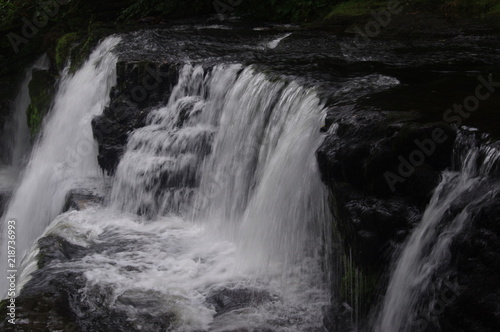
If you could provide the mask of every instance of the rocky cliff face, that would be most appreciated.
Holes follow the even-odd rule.
[[[383,289],[392,255],[419,221],[435,186],[439,183],[439,172],[450,165],[452,148],[455,134],[452,128],[436,123],[421,123],[421,116],[416,113],[393,113],[374,110],[352,105],[332,108],[327,115],[327,127],[323,128],[327,133],[324,142],[317,152],[318,163],[324,181],[331,190],[333,198],[332,208],[337,220],[336,231],[340,233],[341,239],[345,253],[351,253],[353,264],[341,271],[342,279],[350,278],[354,270],[361,275],[361,284],[352,286],[357,289],[349,293],[340,294],[349,306],[355,307],[350,298],[354,294],[360,296],[363,303],[360,315],[366,314],[375,302],[377,293]],[[426,139],[435,128],[443,130],[449,138],[436,148],[435,154],[417,166],[410,169],[402,168],[410,174],[400,175],[401,159],[408,160],[411,152],[419,150],[414,141]],[[391,185],[389,172],[402,179],[397,184]]]
[[[332,189],[336,202],[334,207],[342,220],[348,222],[344,225],[349,245],[355,248],[356,258],[371,271],[380,272],[381,263],[387,263],[387,252],[403,239],[409,230],[419,219],[422,210],[428,202],[433,189],[439,183],[439,173],[451,164],[451,155],[455,134],[451,127],[437,123],[419,123],[418,114],[395,114],[357,109],[353,106],[335,108],[329,112],[327,121],[335,123],[336,128],[331,128],[317,154],[320,169],[324,180]],[[410,157],[414,151],[420,151],[419,146],[414,142],[427,140],[435,129],[441,130],[448,137],[442,144],[436,145],[434,153],[415,165]]]
[[[345,253],[352,253],[352,264],[341,269],[342,279],[351,278],[354,272],[360,273],[359,283],[352,283],[353,291],[340,295],[348,306],[354,308],[352,296],[361,295],[365,305],[359,306],[361,320],[367,331],[372,331],[374,322],[368,319],[369,312],[376,314],[378,303],[384,294],[394,261],[414,228],[421,222],[422,215],[434,190],[440,181],[442,170],[453,169],[452,161],[457,153],[464,153],[468,148],[483,146],[488,143],[484,140],[478,139],[468,146],[462,146],[456,141],[457,131],[444,123],[428,122],[418,113],[400,113],[382,112],[358,105],[333,108],[328,112],[325,141],[316,154],[324,182],[331,188],[337,225]],[[466,210],[470,217],[464,231],[454,238],[450,247],[450,258],[432,277],[431,285],[419,302],[418,321],[421,331],[496,331],[500,326],[498,284],[500,257],[498,210],[500,206],[495,185],[498,181],[498,171],[494,171],[486,177],[484,186],[456,199],[440,225],[450,225],[458,211]],[[439,143],[429,141],[437,131],[447,138]],[[332,315],[342,315],[342,306]],[[377,287],[366,287],[373,283]],[[483,196],[488,191],[490,195]]]

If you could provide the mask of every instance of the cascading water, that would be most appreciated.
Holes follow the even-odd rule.
[[[491,201],[498,192],[499,188],[497,181],[491,182],[490,176],[498,174],[500,163],[500,151],[489,143],[479,145],[466,136],[458,136],[454,152],[454,171],[444,171],[441,182],[437,187],[420,223],[415,229],[402,250],[393,270],[376,327],[376,331],[385,332],[399,332],[422,331],[431,324],[436,324],[437,317],[433,317],[433,308],[421,308],[426,305],[422,302],[424,294],[428,293],[431,283],[439,268],[448,263],[451,257],[450,246],[454,238],[466,229],[472,217],[472,209],[483,202]],[[439,294],[432,294],[435,298],[439,301]],[[450,291],[456,292],[457,288]]]
[[[85,283],[77,300],[85,303],[77,313],[78,325],[90,329],[200,331],[258,330],[287,331],[323,331],[322,308],[330,303],[329,289],[321,269],[321,251],[331,232],[322,228],[331,217],[326,204],[327,194],[317,170],[314,154],[322,139],[319,130],[324,109],[314,91],[277,78],[273,81],[249,68],[238,65],[218,65],[210,69],[188,65],[181,69],[178,82],[166,106],[157,108],[149,114],[146,125],[132,134],[118,167],[112,188],[110,208],[92,208],[79,212],[73,211],[59,216],[45,234],[59,236],[84,248],[85,256],[54,267],[58,271],[71,271],[84,275]],[[94,314],[103,310],[111,314],[96,320]]]
[[[321,31],[268,26],[251,30],[239,23],[229,25],[154,27],[123,34],[124,42],[113,50],[121,62],[108,52],[119,40],[107,39],[76,75],[62,74],[60,89],[7,215],[18,220],[18,259],[25,257],[17,291],[16,329],[33,330],[226,332],[241,331],[277,332],[354,331],[359,323],[370,330],[389,331],[419,330],[420,315],[438,294],[442,283],[469,259],[463,242],[468,241],[467,227],[480,222],[472,217],[481,200],[497,200],[496,179],[483,175],[493,170],[473,170],[473,164],[495,165],[496,152],[468,143],[469,158],[444,175],[425,216],[396,263],[383,310],[372,325],[366,327],[365,311],[386,261],[377,259],[395,240],[398,244],[414,215],[421,215],[412,199],[424,197],[427,188],[389,197],[375,174],[384,170],[391,153],[407,149],[406,143],[420,128],[424,119],[393,111],[407,111],[411,96],[403,93],[417,83],[454,74],[465,64],[467,76],[494,63],[487,49],[493,44],[471,49],[461,41],[447,51],[441,42],[419,45],[419,57],[398,42],[374,41],[376,48],[360,49],[359,56],[343,58],[338,37]],[[92,122],[95,136],[101,131],[99,162],[115,175],[105,181],[113,186],[95,196],[78,191],[104,179],[96,162],[96,150],[89,123],[104,107],[107,111]],[[325,107],[318,96],[330,107],[325,128],[335,121],[326,134],[319,134]],[[333,193],[330,205],[318,172],[316,152],[323,178]],[[59,214],[67,191],[71,190],[68,207],[80,209]],[[461,309],[463,296],[442,315]],[[123,111],[105,107],[109,96]],[[155,77],[149,65],[169,70]],[[109,93],[115,79],[115,65],[120,75],[116,89]],[[146,89],[145,100],[138,101],[134,92]],[[338,214],[339,220],[333,220],[327,204]],[[448,321],[432,318],[428,321],[440,321],[446,331]],[[495,205],[479,212],[491,215]],[[0,322],[0,331],[11,327],[5,322]],[[445,167],[440,161],[429,170]],[[465,277],[469,287],[475,279]]]
[[[119,42],[119,38],[111,37],[105,40],[92,54],[82,68],[73,75],[66,70],[60,83],[49,118],[44,122],[41,135],[36,143],[19,185],[14,194],[3,217],[3,226],[6,220],[16,220],[16,260],[17,268],[34,243],[35,239],[40,236],[49,223],[61,212],[66,195],[72,184],[83,177],[96,177],[102,174],[96,160],[96,148],[90,124],[92,117],[100,113],[108,101],[110,89],[115,83],[116,57],[109,52]],[[3,227],[2,242],[2,265],[7,266],[6,242],[6,227]],[[0,283],[0,294],[6,294],[6,281],[4,277]]]

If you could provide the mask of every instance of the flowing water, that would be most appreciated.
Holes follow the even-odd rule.
[[[316,167],[314,153],[321,141],[319,130],[323,109],[315,93],[292,82],[271,82],[266,77],[240,65],[218,65],[207,71],[200,66],[185,65],[167,105],[150,113],[147,126],[134,132],[119,165],[111,195],[113,208],[147,216],[152,221],[144,221],[142,226],[130,221],[124,229],[104,228],[104,232],[112,232],[115,242],[133,237],[137,243],[109,257],[87,257],[84,264],[93,264],[95,275],[86,273],[94,287],[111,287],[110,306],[121,311],[125,296],[135,305],[126,312],[137,327],[145,323],[137,304],[153,294],[159,303],[147,303],[147,310],[165,315],[174,315],[176,320],[171,327],[179,331],[208,328],[213,331],[243,328],[268,329],[283,331],[321,329],[321,308],[329,303],[327,285],[321,276],[320,259],[322,228],[330,217],[326,204],[327,196]],[[213,300],[226,292],[233,294],[252,294],[249,301],[234,304],[240,310],[214,309]],[[136,266],[129,274],[121,272],[129,265]],[[108,272],[110,260],[119,265]],[[152,240],[153,234],[161,234],[160,238]],[[105,241],[107,234],[98,240]]]
[[[396,66],[420,66],[430,59],[401,51],[401,45],[371,47],[347,58],[332,36],[296,31],[294,27],[261,28],[242,32],[227,26],[212,25],[204,26],[178,26],[166,31],[152,29],[104,39],[77,73],[64,72],[51,110],[2,221],[16,220],[19,288],[27,283],[32,272],[35,289],[61,288],[74,321],[82,331],[288,331],[325,331],[324,312],[337,300],[330,284],[332,271],[332,218],[327,189],[321,181],[315,155],[324,137],[320,132],[328,107],[350,105],[369,95],[402,85],[401,80],[391,75]],[[451,240],[468,226],[471,208],[495,193],[488,184],[488,175],[498,169],[498,151],[488,144],[480,147],[464,139],[457,149],[456,166],[444,174],[423,217],[397,257],[378,321],[368,328],[383,332],[416,330],[430,280],[448,260]],[[144,126],[129,133],[128,141],[112,180],[103,175],[97,163],[97,150],[90,123],[108,105],[110,92],[116,81],[116,65],[119,57],[130,63],[148,60],[179,65],[178,79],[167,101],[150,109]],[[76,187],[87,187],[110,180],[112,185],[104,194],[104,204],[61,214],[67,193]],[[432,61],[459,61],[477,56],[451,50]],[[1,279],[0,293],[5,295],[6,281]],[[2,262],[6,267],[6,255],[2,251]]]
[[[74,75],[65,72],[61,81],[48,119],[44,122],[41,135],[36,142],[26,168],[3,217],[3,226],[6,220],[16,220],[16,268],[46,227],[62,210],[66,194],[74,181],[86,176],[97,176],[101,174],[96,159],[96,147],[90,126],[91,119],[102,111],[109,98],[109,92],[115,81],[115,70],[116,58],[108,52],[120,39],[110,38],[95,51],[80,71]],[[6,282],[3,278],[0,284],[0,294],[6,294]],[[6,227],[3,228],[1,248],[6,247]],[[7,267],[7,252],[2,251],[2,264]]]
[[[436,189],[420,223],[413,232],[399,255],[392,273],[377,325],[376,331],[385,332],[400,332],[421,331],[437,318],[435,313],[436,309],[430,307],[426,310],[422,301],[440,267],[449,263],[451,255],[450,248],[452,242],[455,237],[466,230],[471,221],[475,207],[494,198],[499,189],[497,182],[491,182],[490,175],[497,175],[500,164],[500,151],[491,144],[479,145],[473,140],[463,136],[457,139],[455,150],[455,171],[444,171],[441,181]],[[450,286],[451,282],[441,275],[444,283],[455,293],[459,291],[456,285]],[[441,301],[439,291],[433,295],[435,300]]]
[[[330,303],[329,286],[322,271],[322,253],[329,244],[327,192],[320,179],[314,154],[322,140],[320,131],[325,109],[314,90],[303,87],[293,81],[267,76],[240,64],[220,64],[207,69],[201,66],[184,65],[167,104],[150,112],[146,126],[132,133],[114,179],[107,207],[68,212],[58,216],[41,237],[57,235],[82,248],[83,257],[55,265],[55,271],[71,271],[84,275],[85,285],[79,291],[83,304],[78,319],[82,327],[87,325],[93,316],[83,308],[96,308],[127,317],[130,330],[145,330],[167,325],[174,331],[249,329],[283,331],[322,331],[322,308]],[[19,231],[18,254],[23,256],[46,226],[61,210],[65,195],[78,178],[91,178],[98,175],[95,151],[91,150],[77,163],[72,164],[66,145],[78,150],[78,144],[89,138],[89,119],[102,111],[115,79],[114,65],[117,59],[108,53],[118,39],[105,40],[76,75],[64,77],[55,100],[54,110],[34,151],[23,180],[10,205],[6,216],[16,219]],[[21,280],[35,266],[38,249],[34,248],[25,262],[26,269]],[[30,228],[23,227],[24,223],[35,219]]]

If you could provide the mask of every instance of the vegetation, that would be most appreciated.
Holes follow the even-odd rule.
[[[217,14],[217,7],[225,9],[225,13],[234,13],[252,19],[258,19],[279,21],[306,22],[334,15],[357,15],[368,14],[370,9],[388,5],[386,0],[195,0],[191,1],[171,0],[115,0],[103,2],[96,0],[59,0],[57,15],[50,18],[50,25],[56,25],[75,30],[81,29],[92,20],[117,20],[124,23],[130,23],[148,17],[157,17],[165,19],[173,19]],[[405,1],[401,0],[405,5],[417,8],[470,17],[482,17],[500,13],[500,1],[496,0],[411,0]],[[41,2],[34,0],[0,0],[0,26],[2,30],[9,27],[18,26],[22,17],[32,18],[35,14],[40,12],[42,3],[51,3],[51,1]]]
[[[320,22],[334,22],[340,17],[360,17],[369,15],[371,10],[386,7],[389,0],[191,0],[112,0],[108,1],[94,0],[0,0],[0,82],[0,127],[6,116],[8,101],[13,96],[22,76],[23,70],[43,52],[47,52],[54,64],[54,71],[61,70],[67,59],[71,59],[72,70],[76,69],[101,37],[107,34],[125,29],[132,28],[144,23],[160,23],[172,19],[181,19],[194,17],[213,16],[217,14],[236,15],[250,21],[265,21],[303,23]],[[484,18],[500,16],[500,0],[399,0],[405,4],[405,10],[439,13],[451,17]],[[491,21],[494,25],[498,19]],[[30,32],[26,37],[26,31]]]

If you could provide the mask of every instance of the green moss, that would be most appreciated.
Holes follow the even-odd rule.
[[[492,6],[487,13],[488,16],[495,15],[500,15],[500,2],[496,3],[498,4]]]
[[[361,268],[355,264],[350,253],[347,255],[343,255],[341,259],[342,267],[342,277],[340,285],[342,301],[348,302],[354,310],[354,314],[360,316],[364,316],[369,308],[377,289],[378,279],[374,276],[367,273]]]
[[[0,304],[0,312],[2,312],[6,311],[7,305],[9,300],[7,299],[5,299],[1,301]]]
[[[86,32],[82,32],[81,35],[85,36],[71,51],[71,66],[70,70],[72,73],[76,72],[87,59],[100,40],[116,32],[116,28],[111,28],[99,22],[89,24]]]
[[[41,70],[33,71],[33,76],[31,81],[29,84],[29,90],[31,101],[27,111],[28,125],[29,126],[32,138],[34,138],[38,133],[42,124],[44,116],[48,113],[54,93],[54,89],[55,79],[53,75],[47,71]]]
[[[78,33],[73,32],[64,35],[57,41],[56,52],[56,65],[59,70],[63,69],[67,59],[71,52],[71,48],[75,45],[75,43],[78,39]]]

